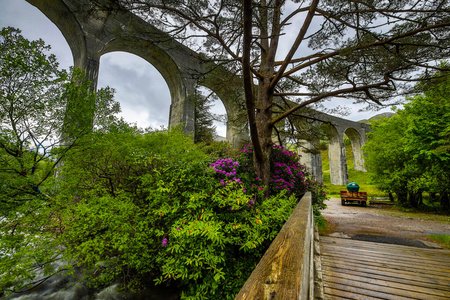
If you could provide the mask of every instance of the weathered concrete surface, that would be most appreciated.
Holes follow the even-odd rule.
[[[203,85],[216,93],[223,103],[228,116],[227,131],[227,140],[237,146],[241,140],[247,139],[248,135],[245,110],[242,106],[244,96],[241,79],[228,71],[204,59],[204,55],[196,53],[145,21],[109,0],[90,1],[86,0],[26,0],[31,4],[37,7],[59,28],[70,47],[74,60],[74,66],[85,70],[92,83],[93,90],[97,85],[100,58],[103,54],[116,51],[125,51],[136,55],[146,60],[159,71],[167,83],[171,94],[171,104],[169,120],[169,128],[182,124],[184,132],[193,134],[194,130],[194,106],[189,96],[193,94],[197,85]],[[349,183],[343,138],[345,132],[350,139],[353,145],[355,169],[364,170],[361,149],[366,140],[366,133],[370,130],[369,126],[314,111],[315,118],[330,123],[334,133],[330,139],[330,161],[331,183],[338,185]],[[304,155],[305,163],[310,167],[317,179],[322,180],[320,155]]]
[[[236,85],[240,83],[239,78],[231,75],[224,69],[213,66],[198,54],[174,40],[169,36],[130,12],[121,8],[109,0],[96,1],[96,3],[86,0],[26,0],[31,4],[35,6],[40,10],[59,28],[69,45],[74,59],[74,66],[86,70],[88,76],[92,83],[92,88],[96,89],[100,59],[103,54],[115,51],[125,51],[136,55],[148,61],[159,71],[167,83],[171,94],[171,106],[169,120],[169,128],[182,123],[185,132],[194,133],[194,105],[189,100],[189,96],[195,92],[195,87],[200,84],[213,90],[222,100],[230,120],[227,132],[227,139],[233,142],[238,140],[241,134],[246,134],[245,127],[238,123],[240,110],[236,103],[240,102],[242,95]]]
[[[302,156],[300,161],[309,167],[313,176],[319,181],[323,181],[321,154],[310,150],[314,150],[313,143],[319,144],[324,137],[320,136],[324,133],[328,136],[328,144],[330,167],[330,177],[332,185],[344,185],[349,183],[346,152],[344,141],[344,134],[351,140],[355,169],[359,171],[365,171],[362,147],[365,143],[367,139],[367,133],[371,131],[370,125],[363,123],[355,122],[336,117],[307,108],[301,108],[298,114],[307,117],[302,119],[295,117],[289,117],[292,123],[296,128],[298,132],[306,132],[308,140],[302,140],[298,141],[298,153]],[[320,133],[310,129],[315,126],[321,127],[323,132]],[[297,104],[293,102],[287,102],[291,107]]]
[[[311,173],[315,178],[315,179],[319,181],[323,181],[323,177],[322,162],[321,155],[319,152],[318,154],[307,151],[313,147],[310,142],[305,140],[301,140],[300,142],[299,140],[298,154],[301,155],[300,162],[305,165],[309,167]]]
[[[367,133],[371,131],[370,125],[363,123],[355,122],[332,116],[325,114],[318,113],[317,117],[324,121],[329,123],[330,134],[329,139],[329,150],[330,172],[331,185],[345,185],[349,183],[347,165],[347,161],[344,140],[344,133],[351,140],[354,162],[355,170],[365,171],[362,150],[361,150],[367,139]]]

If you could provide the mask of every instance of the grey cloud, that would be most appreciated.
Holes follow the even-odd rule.
[[[110,53],[106,56],[101,58],[99,74],[99,88],[108,85],[116,89],[116,99],[122,105],[124,112],[126,106],[128,110],[134,109],[140,112],[144,111],[149,115],[149,120],[141,120],[145,123],[150,123],[154,126],[164,125],[168,125],[170,102],[170,95],[168,87],[163,78],[154,67],[144,60],[131,54],[123,53]]]

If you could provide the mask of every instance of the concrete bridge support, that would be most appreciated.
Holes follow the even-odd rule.
[[[308,149],[312,149],[313,147],[311,143],[307,141],[299,141],[298,154],[301,155],[300,162],[304,165],[308,166],[311,172],[315,179],[319,181],[323,181],[322,158],[320,153],[313,153],[310,151],[308,151]]]
[[[365,135],[363,138],[355,129],[351,128],[348,128],[345,133],[350,140],[351,142],[352,147],[353,159],[354,169],[358,171],[362,171],[366,172],[366,170],[364,166],[364,160],[362,151],[362,147],[364,144],[366,139]]]
[[[352,146],[354,169],[358,171],[366,171],[364,167],[364,161],[362,147],[367,139],[366,133],[370,131],[370,127],[368,124],[353,122],[337,118],[329,126],[329,151],[330,173],[331,185],[345,185],[349,183],[346,152],[344,140],[345,135],[349,138]]]
[[[97,86],[100,63],[100,59],[103,54],[116,51],[123,51],[131,53],[143,58],[153,65],[165,79],[169,87],[172,99],[169,120],[169,128],[183,123],[183,130],[187,133],[194,133],[194,106],[188,100],[188,95],[194,93],[195,82],[188,73],[187,69],[195,69],[190,58],[189,53],[181,51],[188,59],[177,53],[178,45],[170,45],[175,43],[164,34],[132,14],[112,5],[107,0],[105,7],[100,7],[88,1],[36,0],[26,0],[39,9],[60,29],[71,49],[75,67],[85,70],[87,76],[92,82],[91,89],[95,90]]]
[[[60,30],[71,48],[75,66],[85,70],[94,90],[97,84],[101,56],[109,52],[122,51],[134,54],[146,60],[158,70],[167,82],[171,96],[171,106],[169,120],[169,128],[182,124],[184,132],[192,134],[195,130],[194,105],[189,99],[194,92],[197,85],[202,85],[214,91],[223,102],[228,115],[227,140],[236,146],[244,139],[248,139],[248,134],[245,110],[242,106],[243,93],[241,79],[222,67],[212,64],[202,56],[174,40],[169,36],[130,12],[123,9],[110,0],[91,1],[87,0],[26,0],[45,14]],[[347,133],[353,144],[356,170],[363,170],[363,158],[360,150],[365,141],[365,132],[370,130],[369,125],[352,122],[318,112],[313,112],[315,119],[334,125],[337,133],[330,140],[330,167],[332,184],[344,184],[348,182],[347,168],[343,138],[344,132],[352,127]],[[305,154],[304,160],[311,168],[313,173],[318,179],[322,177],[319,156]]]
[[[171,96],[171,104],[169,120],[169,127],[182,125],[183,131],[189,134],[193,134],[195,129],[194,110],[194,104],[190,102],[189,95],[195,94],[195,88],[198,84],[204,85],[214,91],[223,102],[230,120],[227,132],[227,139],[236,144],[246,133],[245,126],[239,123],[239,108],[233,100],[239,98],[238,88],[232,84],[239,79],[235,76],[231,82],[228,77],[232,77],[225,69],[205,63],[201,56],[188,48],[177,42],[167,35],[128,11],[122,9],[109,0],[103,0],[94,2],[86,0],[26,0],[47,16],[60,30],[68,43],[72,53],[75,67],[85,70],[88,77],[92,82],[91,89],[96,90],[101,56],[109,52],[122,51],[134,54],[146,60],[158,70],[167,82]]]
[[[344,185],[348,184],[348,171],[347,166],[346,153],[344,141],[344,137],[342,133],[336,132],[336,135],[332,136],[329,141],[329,158],[330,176],[330,180],[332,185]]]

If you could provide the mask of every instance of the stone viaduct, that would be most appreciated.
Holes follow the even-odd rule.
[[[217,66],[206,60],[203,55],[195,52],[173,39],[168,35],[128,11],[121,8],[110,0],[91,1],[87,0],[25,0],[37,8],[57,26],[65,38],[71,50],[74,61],[74,66],[85,70],[88,77],[92,82],[92,88],[96,89],[99,69],[100,57],[108,52],[122,51],[134,54],[146,60],[160,72],[169,87],[171,99],[169,127],[182,124],[184,132],[194,133],[194,105],[188,96],[194,94],[196,85],[204,86],[214,91],[223,103],[228,117],[227,130],[227,140],[235,145],[248,136],[246,126],[238,120],[245,114],[239,104],[243,98],[243,91],[239,89],[240,79],[223,68]],[[331,184],[346,184],[348,180],[347,164],[343,139],[345,133],[350,139],[353,147],[355,169],[364,170],[361,149],[366,140],[366,133],[371,130],[368,125],[350,121],[320,113],[320,119],[331,124],[335,134],[331,137],[329,147]],[[322,172],[320,154],[311,154],[303,152],[302,162],[310,166],[315,177],[321,180]]]

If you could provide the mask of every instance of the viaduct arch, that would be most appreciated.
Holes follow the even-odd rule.
[[[122,51],[134,54],[146,60],[158,70],[168,84],[171,96],[169,127],[182,124],[184,133],[194,133],[194,105],[189,99],[189,95],[194,94],[196,84],[206,86],[217,94],[223,103],[228,116],[227,133],[227,140],[236,146],[241,139],[249,136],[245,123],[239,120],[245,115],[245,111],[239,106],[244,97],[242,89],[234,88],[240,85],[240,79],[223,68],[202,59],[202,55],[195,52],[173,39],[165,33],[109,0],[100,0],[94,3],[88,0],[25,0],[36,7],[44,14],[59,28],[69,45],[74,59],[74,66],[85,70],[88,77],[92,82],[91,89],[96,89],[99,69],[100,57],[104,54],[116,51]],[[363,160],[360,149],[366,140],[366,134],[370,129],[369,125],[353,122],[318,112],[319,119],[332,125],[334,133],[330,139],[330,171],[332,184],[348,184],[348,175],[343,138],[345,133],[350,138],[354,151],[355,167],[363,171]],[[309,166],[316,178],[322,179],[320,154],[303,153],[302,162]]]
[[[367,133],[371,131],[370,124],[355,122],[336,117],[323,113],[315,111],[314,116],[325,123],[328,128],[328,136],[329,142],[328,151],[330,167],[330,179],[332,185],[343,185],[349,183],[346,152],[344,141],[345,134],[350,140],[352,146],[354,169],[360,171],[366,171],[364,167],[364,160],[362,152],[362,147],[367,140]],[[312,173],[318,180],[322,180],[323,176],[321,158],[321,154],[315,154],[304,150],[310,147],[310,142],[306,141],[299,141],[300,146],[298,151],[302,156],[300,161],[310,167]]]
[[[183,123],[183,131],[187,133],[194,133],[194,106],[188,96],[194,94],[196,84],[204,85],[216,93],[224,104],[229,121],[227,125],[227,139],[234,144],[246,133],[244,127],[239,125],[237,121],[240,114],[237,104],[243,97],[242,92],[232,88],[233,82],[240,80],[224,69],[213,65],[201,58],[202,56],[174,40],[168,35],[144,21],[137,16],[107,0],[96,1],[94,5],[92,1],[84,0],[28,0],[26,1],[36,7],[43,13],[59,28],[69,45],[74,59],[74,66],[85,70],[88,77],[92,82],[91,89],[96,89],[99,69],[100,57],[104,54],[116,51],[122,51],[134,54],[144,59],[154,66],[161,74],[167,83],[171,96],[169,128]]]

